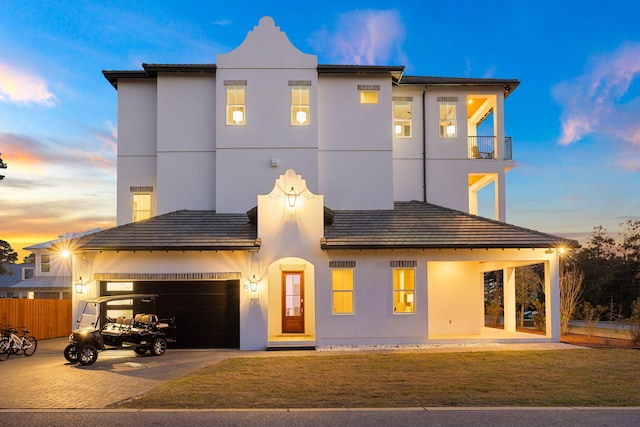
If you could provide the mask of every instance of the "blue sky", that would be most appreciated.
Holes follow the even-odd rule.
[[[593,0],[485,1],[434,2],[427,0],[390,3],[374,1],[279,3],[250,1],[246,2],[152,1],[0,1],[0,154],[10,168],[0,172],[7,177],[0,183],[0,237],[15,249],[56,238],[60,234],[114,226],[117,123],[117,93],[102,76],[102,70],[141,69],[141,63],[215,63],[217,54],[235,49],[262,16],[269,15],[300,51],[318,55],[321,64],[405,65],[407,75],[467,77],[516,78],[522,82],[505,103],[505,134],[512,136],[516,168],[507,174],[507,222],[584,241],[594,226],[602,225],[615,233],[621,221],[640,218],[640,2],[633,0],[616,1],[614,8]]]

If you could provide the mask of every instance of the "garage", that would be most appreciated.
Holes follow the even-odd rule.
[[[179,348],[239,348],[239,307],[240,285],[239,280],[217,280],[213,281],[133,281],[133,293],[146,293],[159,295],[156,301],[156,314],[161,318],[176,317],[177,341],[172,347]],[[107,292],[106,287],[106,282],[102,282],[102,295],[118,294],[123,292]]]

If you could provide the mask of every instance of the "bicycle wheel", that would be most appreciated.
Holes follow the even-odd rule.
[[[4,361],[5,360],[9,357],[10,353],[9,351],[10,347],[10,343],[8,337],[3,336],[0,340],[0,361]]]
[[[30,356],[34,354],[37,348],[37,341],[35,337],[31,336],[26,336],[28,337],[23,337],[22,346],[23,351],[25,356]]]

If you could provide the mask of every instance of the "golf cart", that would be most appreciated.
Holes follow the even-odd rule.
[[[165,353],[168,342],[175,342],[175,319],[159,319],[155,314],[155,299],[159,295],[149,294],[123,294],[114,296],[105,296],[88,299],[78,322],[78,327],[69,337],[69,344],[64,350],[64,356],[66,360],[72,363],[78,362],[82,365],[92,365],[97,359],[99,351],[110,349],[127,348],[131,349],[137,354],[143,354],[148,351],[156,357]],[[108,316],[114,313],[119,314],[114,318]]]

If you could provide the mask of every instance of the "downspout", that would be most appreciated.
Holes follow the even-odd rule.
[[[427,182],[426,159],[426,85],[423,90],[422,99],[423,114],[422,121],[423,145],[423,164],[422,162],[423,170],[423,201],[427,203]]]

